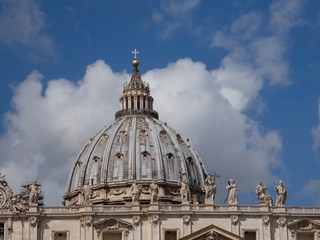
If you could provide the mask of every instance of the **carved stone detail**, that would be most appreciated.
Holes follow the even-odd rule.
[[[114,189],[110,190],[110,194],[116,196],[123,194],[125,194],[127,189],[125,188],[116,188],[118,189]]]
[[[22,194],[13,194],[12,189],[9,187],[4,174],[0,173],[0,213],[3,214],[13,213],[14,214],[19,214],[26,211],[28,208],[27,206],[22,204],[21,199],[22,201]]]
[[[98,234],[104,231],[105,230],[120,230],[131,229],[133,225],[125,221],[113,218],[110,219],[105,219],[95,223],[93,225],[96,229]]]
[[[37,227],[38,223],[39,223],[39,219],[36,217],[30,217],[29,220],[30,226],[33,228]]]
[[[277,224],[278,222],[279,226],[284,227],[286,226],[286,218],[284,217],[279,217],[277,220]]]
[[[140,216],[133,216],[132,219],[132,223],[135,228],[139,226],[140,224],[140,219],[141,221]]]
[[[219,240],[219,234],[216,232],[212,230],[210,230],[207,234],[206,232],[205,239],[206,240]]]
[[[238,216],[236,215],[232,215],[231,218],[231,222],[233,226],[236,226],[238,224],[239,220]]]
[[[154,225],[157,225],[159,221],[159,215],[152,215],[148,217],[149,222]]]
[[[266,227],[269,225],[270,221],[270,217],[268,216],[263,216],[262,218],[262,222],[265,228]]]
[[[168,190],[169,194],[174,195],[172,196],[176,196],[180,195],[180,189],[175,188],[171,188],[169,189]]]
[[[312,220],[307,219],[304,219],[297,221],[288,225],[288,227],[291,231],[292,234],[294,234],[299,231],[308,232],[320,230],[320,223],[317,222]]]
[[[92,217],[90,216],[85,216],[87,217],[82,217],[80,221],[81,221],[81,226],[84,227],[91,227],[92,223]]]
[[[190,215],[184,215],[183,218],[183,222],[186,226],[187,225],[190,223],[191,219]]]

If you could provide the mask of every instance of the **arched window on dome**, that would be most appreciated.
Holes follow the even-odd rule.
[[[149,152],[145,151],[144,150],[141,154],[140,159],[141,157],[141,178],[144,179],[151,179],[152,177],[151,157]]]
[[[123,154],[119,152],[115,154],[115,158],[113,168],[113,174],[112,179],[115,180],[122,180],[123,178],[123,160],[124,154]]]
[[[175,176],[177,176],[176,171],[176,166],[175,168],[176,162],[175,164],[175,159],[174,155],[170,152],[166,154],[167,171],[166,172],[168,181],[169,180],[177,180]]]
[[[198,185],[198,180],[197,176],[198,178],[197,171],[198,173],[197,169],[196,165],[195,165],[192,157],[187,157],[187,168],[188,170],[191,183],[191,184],[196,185]]]
[[[90,179],[90,184],[97,184],[98,182],[98,175],[100,164],[101,160],[100,162],[100,157],[96,156],[95,155],[92,159],[91,167],[90,172],[89,178],[87,179]]]

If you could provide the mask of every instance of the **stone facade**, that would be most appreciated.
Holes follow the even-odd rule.
[[[155,240],[178,239],[205,239],[210,232],[206,227],[211,226],[221,230],[218,233],[219,239],[291,240],[320,239],[320,208],[254,206],[216,205],[192,204],[182,205],[154,204],[152,205],[130,205],[66,207],[33,207],[23,213],[3,212],[0,216],[0,222],[4,227],[4,239],[13,240],[29,239],[36,240],[48,239],[57,240],[63,239],[70,240],[103,240],[107,239],[142,240],[146,239]],[[204,230],[198,238],[193,238],[192,234]],[[176,238],[170,238],[165,235],[170,232]]]

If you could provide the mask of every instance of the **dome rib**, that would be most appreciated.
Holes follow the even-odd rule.
[[[132,179],[137,179],[137,172],[136,174],[137,168],[137,157],[135,153],[136,153],[136,146],[137,148],[136,142],[137,124],[137,117],[133,117],[132,124],[131,123],[132,129],[130,139],[129,151],[130,161],[132,168],[131,172],[132,174]]]
[[[116,121],[115,121],[113,125],[113,126],[117,126],[112,129],[113,131],[109,134],[105,131],[106,134],[108,134],[108,137],[106,147],[103,156],[103,161],[101,169],[101,177],[100,181],[102,182],[107,180],[107,176],[108,170],[109,160],[111,157],[111,150],[113,143],[114,143],[116,134],[118,130],[122,125],[124,121],[124,119],[120,119]]]
[[[149,122],[149,127],[152,128],[151,134],[153,134],[154,143],[154,147],[156,155],[155,158],[156,156],[160,157],[159,161],[157,161],[160,172],[160,177],[158,173],[158,179],[163,180],[165,180],[164,171],[164,164],[162,156],[162,150],[160,146],[159,138],[157,138],[156,134],[157,132],[156,125],[153,124],[153,122],[157,123],[157,121],[148,119],[147,121]],[[156,145],[158,146],[157,148],[155,147]]]

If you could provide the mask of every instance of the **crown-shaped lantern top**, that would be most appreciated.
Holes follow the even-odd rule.
[[[123,89],[123,96],[119,99],[120,105],[121,110],[116,113],[115,116],[116,119],[124,116],[131,115],[145,115],[153,117],[158,119],[158,113],[153,110],[153,99],[150,93],[150,89],[148,83],[142,81],[139,72],[138,65],[139,67],[139,62],[137,58],[138,51],[136,49],[132,52],[134,55],[134,59],[132,62],[133,67],[134,67],[131,79],[129,83],[125,83]]]

